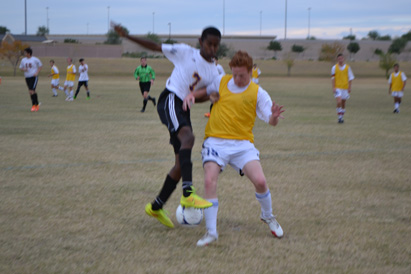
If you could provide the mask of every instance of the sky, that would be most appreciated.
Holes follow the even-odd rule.
[[[304,39],[309,35],[319,39],[339,39],[350,34],[355,35],[357,39],[365,38],[370,31],[377,31],[381,36],[389,35],[393,38],[401,36],[411,30],[411,0],[398,0],[391,2],[384,0],[347,0],[343,1],[323,0],[173,0],[147,0],[143,1],[131,0],[73,0],[69,1],[51,0],[0,0],[0,25],[8,28],[12,34],[24,34],[26,30],[25,24],[25,1],[27,5],[27,34],[35,34],[40,26],[48,26],[50,34],[103,34],[107,33],[109,26],[108,22],[112,20],[125,26],[132,35],[152,33],[169,35],[180,34],[199,35],[204,27],[213,26],[219,28],[223,35],[250,35],[275,36],[279,39]]]

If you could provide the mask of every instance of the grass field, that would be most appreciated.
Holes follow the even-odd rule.
[[[219,239],[216,244],[205,248],[196,248],[195,243],[205,232],[204,223],[193,229],[179,227],[168,229],[144,214],[144,206],[154,198],[174,160],[166,129],[160,122],[153,106],[149,104],[145,113],[141,114],[142,99],[132,75],[125,77],[125,69],[132,70],[138,60],[107,60],[112,65],[115,76],[109,76],[103,61],[91,60],[91,100],[85,100],[84,88],[75,102],[65,102],[63,94],[53,99],[45,68],[37,89],[42,103],[39,113],[30,113],[30,101],[23,77],[1,77],[0,94],[0,273],[411,273],[411,98],[407,87],[400,114],[393,114],[392,98],[387,95],[388,86],[385,78],[376,76],[383,71],[371,69],[367,64],[356,64],[352,96],[348,102],[345,124],[338,124],[329,76],[330,64],[304,64],[316,77],[302,73],[290,78],[270,75],[270,63],[261,63],[262,71],[270,77],[261,77],[261,84],[277,102],[285,106],[284,118],[275,129],[257,120],[254,132],[256,147],[260,150],[262,163],[272,194],[274,211],[285,232],[284,238],[279,240],[272,237],[267,226],[259,221],[259,205],[255,198],[252,184],[229,168],[221,174],[219,182]],[[196,143],[193,151],[194,183],[201,195],[204,190],[200,151],[209,103],[194,105],[192,114]],[[164,60],[148,60],[159,74],[151,93],[158,98],[172,66]],[[166,206],[174,222],[181,191],[179,187]],[[60,70],[64,67],[61,59]]]

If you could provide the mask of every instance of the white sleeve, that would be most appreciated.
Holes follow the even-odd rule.
[[[73,65],[73,73],[74,73],[78,72],[76,71],[76,67],[77,66]]]
[[[407,78],[404,72],[402,72],[401,76],[402,74],[402,80],[405,81],[407,80]]]
[[[87,72],[88,70],[88,65],[86,63],[84,66],[84,72]]]
[[[213,92],[217,92],[218,93],[219,91],[220,83],[223,76],[224,75],[220,75],[217,77],[215,77],[212,83],[206,87],[207,93],[207,95],[209,95]]]
[[[23,58],[20,64],[19,68],[22,69],[24,68],[24,61],[25,61]]]
[[[334,65],[331,70],[331,76],[334,77],[335,75],[335,67],[337,66]]]
[[[162,44],[161,46],[163,54],[174,64],[179,63],[182,59],[184,62],[184,58],[186,51],[192,48],[192,47],[188,45],[184,44]]]
[[[257,97],[257,106],[256,111],[258,118],[267,123],[269,123],[270,116],[272,115],[271,110],[272,105],[272,101],[270,95],[261,87],[259,87]]]
[[[59,74],[59,72],[57,68],[57,67],[54,66],[53,69],[54,74]]]
[[[392,82],[392,72],[389,77],[388,82],[390,85]]]
[[[349,79],[347,80],[351,81],[356,78],[354,76],[354,75],[351,69],[351,67],[349,67],[348,70],[348,77]]]

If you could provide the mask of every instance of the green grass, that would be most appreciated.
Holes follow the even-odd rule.
[[[358,68],[343,125],[338,124],[327,65],[325,76],[307,77],[261,77],[261,83],[275,101],[285,106],[284,118],[275,129],[258,120],[254,130],[256,147],[260,150],[262,163],[272,194],[274,211],[285,232],[284,238],[279,240],[272,237],[266,225],[259,221],[259,208],[251,183],[228,167],[220,176],[218,190],[220,204],[218,226],[220,237],[215,245],[199,249],[194,244],[205,232],[204,223],[194,229],[179,227],[168,229],[144,214],[144,206],[156,196],[174,159],[166,128],[160,122],[156,112],[150,102],[144,114],[139,113],[142,103],[137,83],[132,77],[133,67],[139,60],[100,60],[101,66],[116,65],[123,67],[113,69],[118,76],[90,74],[91,100],[85,100],[84,88],[75,102],[65,102],[62,92],[57,98],[52,98],[48,79],[42,74],[38,88],[39,98],[42,103],[39,113],[30,113],[30,101],[23,77],[3,77],[0,89],[0,273],[411,273],[411,170],[411,109],[407,86],[400,114],[393,114],[392,98],[387,95],[388,86],[385,78],[364,78],[368,73]],[[196,141],[193,151],[194,183],[201,195],[204,190],[200,151],[209,103],[193,105],[192,117]],[[163,89],[169,65],[164,60],[148,62],[160,73],[150,95],[158,97]],[[181,191],[179,187],[166,205],[174,222]],[[132,72],[125,78],[125,68]],[[90,66],[90,70],[103,68]]]

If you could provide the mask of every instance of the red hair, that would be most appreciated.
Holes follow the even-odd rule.
[[[246,67],[247,69],[247,71],[251,71],[253,66],[253,60],[251,56],[249,56],[247,52],[243,51],[239,51],[235,53],[235,54],[232,58],[229,64],[230,68],[235,67]]]

